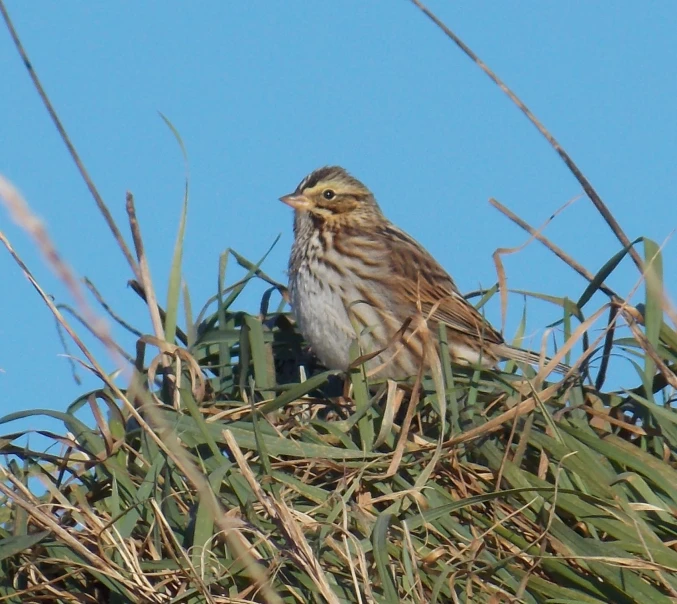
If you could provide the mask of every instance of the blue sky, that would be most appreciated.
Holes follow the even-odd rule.
[[[29,56],[94,181],[125,233],[124,192],[133,191],[156,286],[163,299],[182,200],[184,171],[180,150],[157,112],[168,116],[183,138],[190,160],[191,192],[184,270],[195,308],[215,291],[219,254],[229,246],[256,260],[280,233],[283,237],[263,268],[283,281],[291,238],[291,211],[277,200],[317,166],[339,163],[374,190],[387,216],[426,245],[466,291],[496,282],[491,256],[496,248],[520,245],[526,236],[486,202],[493,196],[536,226],[582,189],[546,142],[499,90],[408,1],[264,2],[41,3],[39,7],[15,0],[7,5]],[[676,37],[677,4],[616,2],[516,3],[431,1],[429,5],[525,101],[581,167],[632,239],[643,234],[662,243],[677,226],[677,111]],[[0,70],[4,79],[0,102],[0,172],[13,181],[46,224],[61,254],[81,275],[92,279],[117,311],[150,333],[144,307],[125,286],[129,271],[34,90],[4,28],[0,26]],[[5,411],[43,407],[62,410],[96,380],[74,385],[49,312],[6,253],[0,250],[3,294],[0,300],[0,410]],[[594,273],[620,246],[586,198],[578,200],[548,228],[547,234]],[[511,287],[576,298],[586,283],[543,248],[535,244],[504,260]],[[2,211],[0,226],[44,286],[60,302],[71,301],[24,235]],[[529,331],[537,339],[543,327],[560,316],[555,308],[529,301]],[[630,291],[638,275],[627,261],[609,282],[621,295]],[[673,295],[677,248],[671,240],[664,251],[666,276]],[[513,295],[505,334],[510,339],[517,327],[524,300]],[[628,386],[637,383],[626,363],[614,369]],[[242,300],[249,309],[257,307],[256,289]],[[500,325],[497,303],[488,309],[489,319]],[[54,426],[40,419],[32,427]]]

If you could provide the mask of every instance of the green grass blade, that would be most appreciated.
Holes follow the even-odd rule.
[[[172,261],[169,276],[169,283],[167,297],[165,325],[165,338],[167,342],[174,342],[176,331],[178,315],[178,309],[181,291],[181,271],[188,207],[190,181],[187,151],[179,133],[167,117],[160,112],[160,116],[173,134],[181,150],[185,166],[185,185],[183,202],[178,231],[173,252]]]

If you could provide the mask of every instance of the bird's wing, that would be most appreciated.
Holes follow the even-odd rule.
[[[381,232],[389,252],[390,271],[394,286],[399,290],[398,300],[406,300],[409,311],[413,315],[420,303],[420,308],[424,315],[430,314],[430,321],[444,323],[452,330],[489,343],[502,344],[504,339],[461,294],[451,277],[429,253],[415,240],[393,225],[389,225]]]

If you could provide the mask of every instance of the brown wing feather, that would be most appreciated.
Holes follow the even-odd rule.
[[[444,322],[450,329],[489,343],[502,344],[503,338],[460,293],[452,278],[421,245],[405,233],[392,225],[389,225],[381,232],[389,249],[390,271],[405,299],[411,300],[411,312],[415,312],[417,301],[420,301],[421,311],[425,314],[432,312],[431,319],[433,323]]]

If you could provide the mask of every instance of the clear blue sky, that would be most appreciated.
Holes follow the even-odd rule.
[[[281,240],[263,268],[282,281],[292,237],[290,209],[276,201],[311,170],[325,164],[342,164],[371,187],[388,216],[426,245],[466,291],[496,282],[491,255],[496,248],[520,245],[526,236],[486,203],[494,196],[536,226],[581,189],[559,158],[505,96],[407,0],[254,2],[30,3],[13,0],[7,4],[33,64],[95,182],[125,232],[124,192],[134,192],[156,286],[163,299],[183,192],[183,166],[180,151],[157,112],[165,114],[181,133],[190,157],[191,196],[184,269],[195,307],[215,292],[218,255],[229,246],[254,260],[282,233]],[[664,1],[639,5],[633,2],[431,2],[431,7],[517,92],[575,159],[632,239],[642,234],[662,242],[677,226],[677,71],[677,3]],[[131,275],[38,98],[3,26],[0,30],[0,115],[0,171],[17,185],[46,224],[62,255],[81,275],[91,277],[117,311],[150,332],[142,303],[124,285]],[[84,388],[73,384],[50,314],[6,253],[0,250],[3,293],[0,299],[0,406],[1,412],[40,407],[63,410]],[[582,198],[548,228],[547,235],[594,272],[620,247],[588,200]],[[505,260],[511,287],[578,297],[586,283],[543,248],[535,244]],[[0,226],[47,290],[62,302],[70,301],[23,233],[2,212]],[[559,316],[556,309],[530,302],[529,334],[534,334]],[[628,293],[638,275],[627,261],[610,281],[620,294]],[[665,271],[673,295],[677,248],[671,240],[665,251]],[[514,335],[524,302],[513,296],[505,336]],[[620,364],[616,372],[634,385],[629,364]],[[501,323],[497,304],[487,310],[493,322]],[[255,309],[254,290],[243,302]]]

